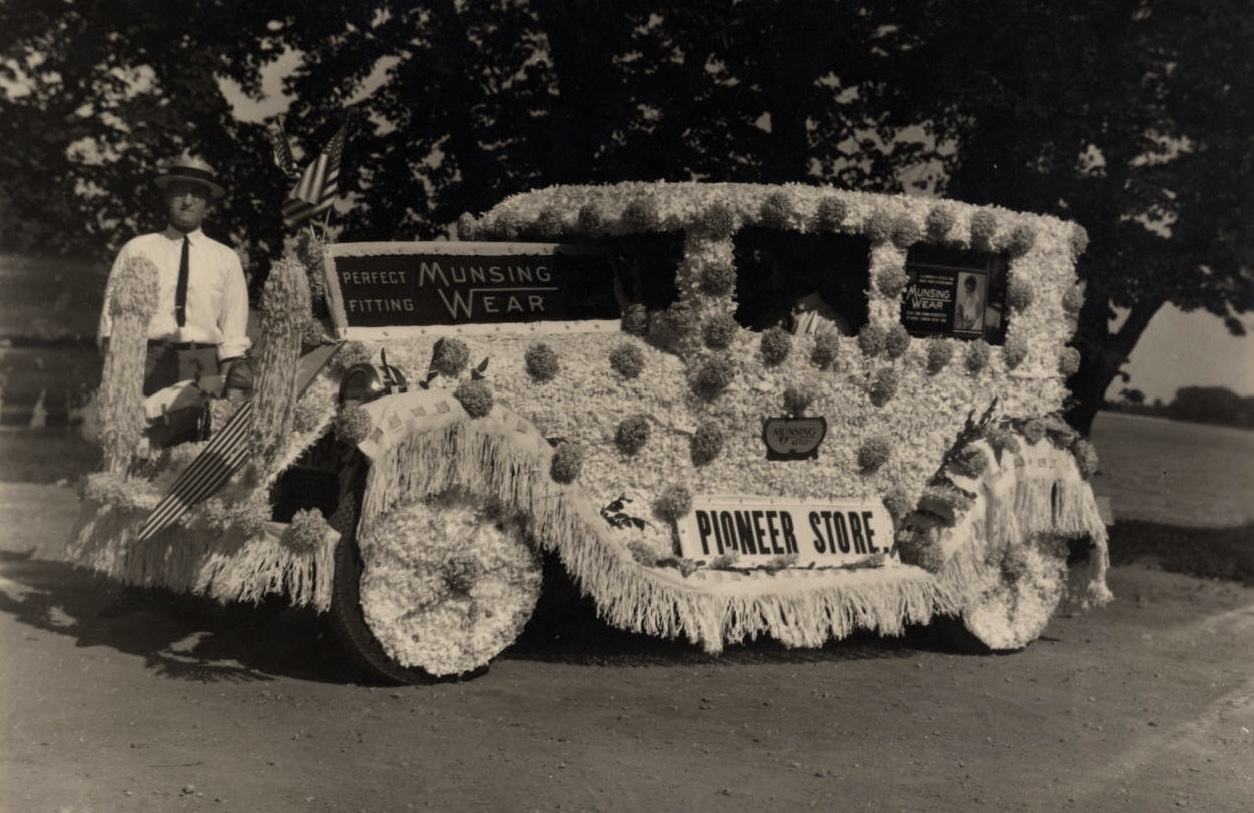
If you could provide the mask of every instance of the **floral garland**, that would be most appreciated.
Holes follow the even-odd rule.
[[[527,544],[519,520],[497,503],[455,490],[394,508],[359,539],[365,567],[361,584],[361,603],[364,616],[385,651],[401,665],[420,668],[435,676],[461,675],[484,665],[517,638],[537,601],[541,585],[539,556]]]

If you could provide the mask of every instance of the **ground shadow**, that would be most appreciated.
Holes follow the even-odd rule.
[[[142,658],[146,667],[170,679],[205,682],[228,681],[263,681],[281,677],[332,683],[362,682],[362,677],[334,639],[322,615],[275,600],[256,605],[227,604],[161,589],[124,588],[110,579],[61,562],[34,559],[28,554],[0,552],[0,575],[9,582],[0,586],[0,610],[23,624],[50,633],[72,637],[79,647],[103,646]]]

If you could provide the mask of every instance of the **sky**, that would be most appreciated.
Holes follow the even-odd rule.
[[[1155,316],[1144,332],[1123,369],[1131,376],[1127,384],[1116,378],[1107,393],[1107,399],[1118,400],[1120,391],[1126,387],[1142,390],[1148,404],[1157,399],[1169,404],[1179,388],[1189,386],[1224,386],[1240,395],[1254,397],[1254,313],[1243,317],[1248,336],[1232,337],[1219,317],[1200,311],[1186,313],[1169,304]],[[247,121],[261,122],[287,109],[288,103],[282,92],[282,78],[300,62],[300,53],[289,52],[264,71],[263,88],[266,98],[259,103],[246,98],[228,83],[222,83],[239,119]],[[381,63],[376,69],[377,79],[364,83],[368,88],[380,81],[387,66]]]
[[[1249,335],[1242,337],[1231,337],[1220,318],[1204,312],[1186,313],[1169,304],[1157,313],[1144,332],[1123,369],[1131,376],[1127,384],[1117,380],[1106,393],[1108,398],[1117,400],[1123,387],[1140,389],[1146,396],[1147,404],[1159,399],[1168,404],[1173,399],[1178,388],[1188,386],[1224,386],[1243,396],[1254,396],[1254,314],[1247,314],[1243,320]]]

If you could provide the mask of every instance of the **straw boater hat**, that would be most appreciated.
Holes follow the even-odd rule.
[[[206,187],[214,198],[221,198],[225,193],[224,188],[216,182],[216,174],[214,169],[201,158],[184,155],[169,162],[166,166],[164,172],[155,179],[155,183],[162,191],[170,184],[177,181],[196,183]]]

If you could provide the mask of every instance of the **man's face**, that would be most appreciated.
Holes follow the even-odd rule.
[[[182,232],[189,233],[200,227],[207,212],[210,194],[208,189],[199,184],[177,181],[166,186],[164,197],[167,208],[167,219],[170,225]]]

